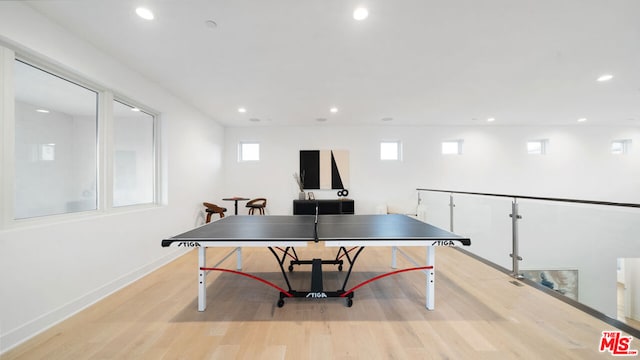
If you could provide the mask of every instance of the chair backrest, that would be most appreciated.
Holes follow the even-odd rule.
[[[259,206],[266,207],[267,201],[267,199],[265,198],[256,198],[249,201],[248,201],[246,205],[249,207],[257,207]]]
[[[255,214],[255,210],[257,209],[260,215],[265,215],[265,210],[267,202],[266,198],[256,198],[254,199],[249,201],[246,205],[249,209],[248,215],[253,215]]]
[[[211,215],[215,213],[219,214],[221,219],[225,216],[224,213],[227,209],[214,204],[206,202],[203,202],[203,206],[204,205],[206,209],[205,210],[207,214],[206,221],[206,223],[209,223],[211,219]]]

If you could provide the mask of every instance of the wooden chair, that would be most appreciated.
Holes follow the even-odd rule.
[[[207,214],[206,219],[206,223],[210,223],[212,214],[219,214],[221,219],[222,218],[226,215],[223,214],[228,210],[226,208],[220,207],[214,204],[206,202],[203,203],[206,209],[205,210]]]
[[[260,215],[265,215],[265,210],[264,210],[267,204],[267,199],[263,198],[257,198],[247,202],[246,207],[250,209],[249,210],[248,214],[250,215],[254,215],[255,210],[258,209]]]

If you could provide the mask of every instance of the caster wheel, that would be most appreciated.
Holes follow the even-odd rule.
[[[352,307],[353,303],[353,300],[352,299],[348,299],[347,302],[347,307]]]
[[[280,309],[281,308],[284,306],[284,301],[283,299],[279,299],[277,303],[277,305]]]
[[[342,271],[343,270],[343,266],[341,265],[338,266],[338,271]]]
[[[294,269],[293,265],[289,265],[288,269],[291,273]]]

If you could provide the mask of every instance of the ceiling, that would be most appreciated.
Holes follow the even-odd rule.
[[[73,32],[225,126],[338,125],[454,125],[487,124],[488,117],[496,120],[489,125],[574,124],[582,117],[589,124],[640,126],[640,1],[634,0],[357,0],[119,0],[55,1],[25,1],[33,8]],[[151,22],[134,14],[137,6],[147,6],[156,16]],[[352,13],[360,5],[368,7],[369,17],[362,21],[353,20]],[[606,83],[595,80],[606,72],[615,77]]]

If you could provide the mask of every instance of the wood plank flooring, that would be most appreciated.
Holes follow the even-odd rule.
[[[530,286],[515,286],[509,276],[452,248],[438,248],[436,255],[436,307],[434,311],[425,310],[424,273],[414,272],[395,275],[372,283],[356,291],[353,307],[347,308],[343,299],[288,299],[283,309],[276,306],[278,295],[275,290],[255,281],[229,273],[210,273],[208,277],[208,309],[204,312],[197,312],[197,252],[193,251],[67,320],[0,356],[3,360],[22,359],[545,359],[605,359],[613,356],[598,351],[602,331],[617,329]],[[350,281],[351,286],[390,269],[390,248],[367,248],[361,255]],[[272,255],[265,249],[244,249],[244,270],[285,286]],[[303,257],[330,257],[334,250],[312,243],[308,249],[298,249]],[[300,267],[292,273],[293,287],[308,288],[306,281],[310,267]],[[327,272],[324,279],[325,289],[331,289],[345,273]],[[404,248],[417,258],[424,259],[424,249]],[[210,262],[224,251],[209,249]],[[631,342],[631,349],[640,349],[640,339]],[[234,269],[234,259],[229,259],[223,265]],[[399,261],[400,266],[411,267],[408,262]]]

